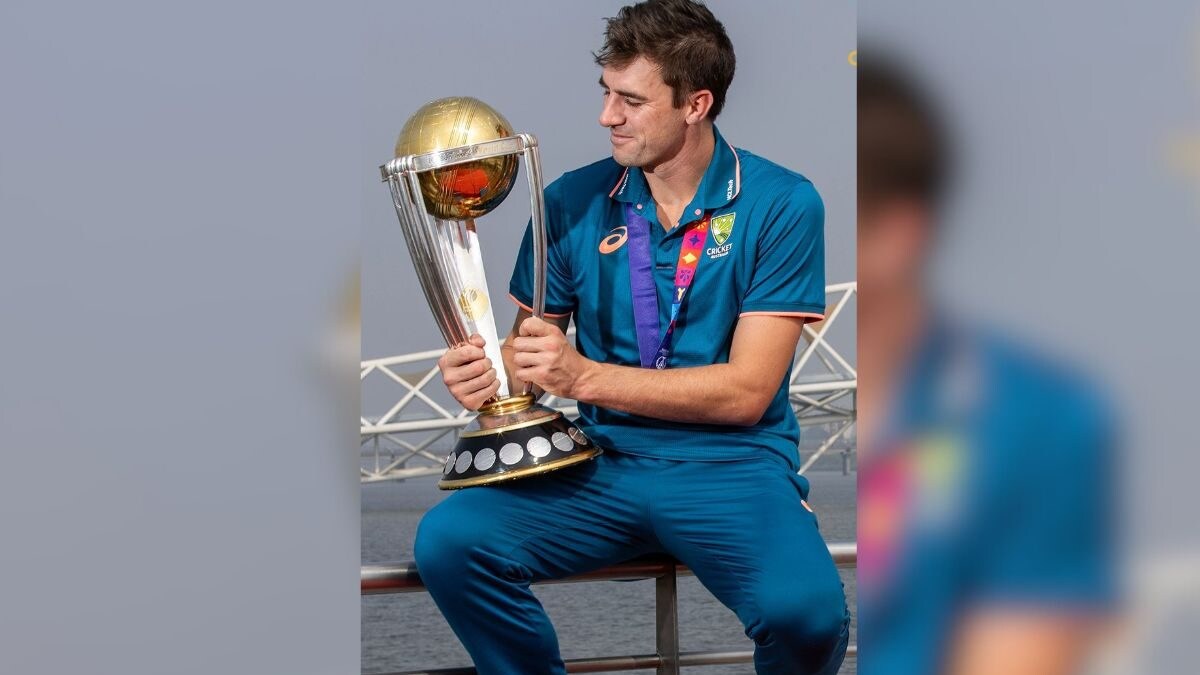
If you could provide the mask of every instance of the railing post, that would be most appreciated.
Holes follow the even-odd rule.
[[[676,565],[671,564],[668,571],[656,579],[656,650],[662,661],[656,671],[656,675],[680,675],[679,656],[677,589]]]
[[[371,437],[371,444],[374,460],[374,472],[377,474],[380,468],[378,445],[378,435],[376,435]]]

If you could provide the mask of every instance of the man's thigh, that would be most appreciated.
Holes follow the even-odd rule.
[[[704,586],[746,620],[760,609],[763,594],[834,603],[842,596],[841,582],[825,543],[818,530],[816,517],[802,501],[807,482],[778,461],[765,458],[740,462],[682,463],[662,473],[651,519],[662,546],[691,568]]]
[[[605,453],[592,461],[537,476],[491,486],[474,487],[456,491],[424,515],[418,533],[418,542],[461,550],[465,554],[472,550],[484,551],[527,567],[533,580],[560,577],[583,572],[634,557],[653,548],[645,515],[645,504],[632,488],[637,478],[628,459],[616,453]]]

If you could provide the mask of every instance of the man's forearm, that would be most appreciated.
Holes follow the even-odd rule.
[[[802,319],[773,316],[751,316],[740,320],[730,347],[728,362],[697,367],[657,370],[601,363],[587,359],[568,343],[561,328],[529,317],[517,325],[517,336],[511,339],[515,377],[538,383],[548,392],[612,410],[677,422],[751,426],[759,421],[775,396],[789,369],[803,323]]]
[[[777,389],[765,387],[762,382],[748,382],[745,374],[729,363],[677,369],[657,370],[593,362],[577,385],[577,400],[605,408],[648,417],[678,422],[735,425],[753,425],[761,418]]]

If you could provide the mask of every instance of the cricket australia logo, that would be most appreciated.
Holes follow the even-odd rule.
[[[734,225],[736,213],[730,213],[712,218],[710,225],[713,239],[717,245],[706,250],[707,255],[711,259],[723,257],[729,253],[732,247],[732,242],[727,243],[732,231]]]

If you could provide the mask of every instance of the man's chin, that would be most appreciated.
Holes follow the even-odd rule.
[[[633,167],[640,166],[635,157],[629,153],[617,150],[615,147],[612,153],[612,158],[620,165],[624,167]]]
[[[637,157],[637,153],[634,148],[629,147],[629,143],[610,143],[612,158],[620,165],[626,167],[638,166]]]

